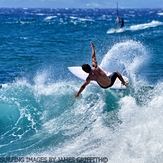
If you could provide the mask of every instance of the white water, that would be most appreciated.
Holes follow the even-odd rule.
[[[32,116],[27,118],[32,122],[36,123],[41,122],[41,128],[37,128],[37,132],[33,135],[30,135],[31,146],[26,147],[26,150],[34,145],[34,149],[38,148],[37,152],[32,150],[30,154],[28,152],[27,156],[34,157],[38,156],[47,157],[107,157],[109,163],[159,163],[163,162],[163,127],[162,123],[163,119],[163,103],[162,99],[163,93],[163,83],[161,82],[154,87],[149,87],[146,83],[148,82],[142,80],[136,81],[137,74],[143,67],[143,65],[148,63],[149,52],[141,43],[133,41],[128,41],[123,43],[119,43],[113,46],[108,52],[103,59],[101,65],[103,68],[112,70],[116,68],[121,70],[126,69],[126,74],[130,75],[132,85],[129,94],[125,95],[121,92],[109,91],[102,90],[98,87],[94,86],[89,86],[79,99],[73,99],[73,95],[78,89],[80,85],[73,82],[51,83],[46,84],[47,73],[37,74],[34,85],[29,84],[23,80],[12,85],[11,88],[18,91],[21,97],[25,94],[26,101],[33,99],[33,104],[29,103],[25,106],[23,99],[18,97],[16,91],[10,92],[10,87],[10,86],[6,86],[3,91],[6,96],[5,91],[12,93],[13,98],[9,96],[17,105],[18,109],[23,110],[25,115],[30,115]],[[28,98],[27,94],[28,92],[32,93]],[[39,114],[39,116],[33,116],[33,113]],[[33,118],[37,118],[41,116],[40,121]],[[29,126],[36,125],[28,123]],[[23,92],[28,88],[27,93]],[[120,62],[116,58],[120,58]],[[34,112],[30,112],[33,108]],[[35,103],[37,102],[38,106]]]
[[[76,157],[74,158],[83,157],[107,157],[109,163],[159,163],[163,162],[163,127],[162,123],[163,119],[163,102],[162,98],[163,94],[163,83],[158,83],[155,87],[151,88],[145,85],[143,80],[139,80],[139,84],[132,84],[130,94],[121,97],[121,92],[106,92],[94,86],[89,86],[80,99],[74,101],[73,105],[59,117],[52,119],[44,124],[44,131],[51,135],[52,134],[59,130],[64,130],[64,135],[71,135],[71,138],[66,140],[54,147],[52,146],[41,153],[34,153],[35,156],[40,155],[48,157]],[[148,50],[140,43],[132,41],[128,41],[126,42],[117,44],[110,49],[103,59],[101,65],[104,68],[113,70],[117,65],[114,64],[119,62],[114,58],[121,58],[118,68],[127,69],[127,74],[136,77],[143,63],[148,61],[147,56]],[[109,111],[105,111],[106,107],[114,105],[118,108]],[[115,97],[109,102],[110,96]],[[77,90],[79,87],[70,86]],[[131,82],[136,82],[134,77]],[[63,92],[67,92],[65,86],[65,90],[62,89]],[[115,105],[117,101],[119,105]],[[112,65],[112,60],[115,63]]]

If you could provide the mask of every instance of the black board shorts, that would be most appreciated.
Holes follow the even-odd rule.
[[[119,75],[115,72],[112,73],[112,74],[107,77],[110,78],[111,82],[111,84],[105,87],[102,86],[98,83],[100,87],[106,89],[110,87],[114,84],[115,81],[118,76]]]
[[[108,76],[111,80],[111,84],[108,86],[111,87],[114,83],[115,81],[118,76],[119,75],[115,72],[112,73],[112,74]]]

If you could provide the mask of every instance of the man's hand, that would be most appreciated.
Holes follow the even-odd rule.
[[[94,48],[94,46],[93,42],[90,42],[92,48]]]
[[[76,94],[75,93],[74,98],[78,98],[78,96],[80,95]]]
[[[79,91],[74,95],[74,98],[77,98],[80,94],[90,82],[90,80],[86,80],[84,84],[80,87]]]

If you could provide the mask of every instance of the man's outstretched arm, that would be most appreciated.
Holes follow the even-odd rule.
[[[96,68],[97,66],[97,62],[95,52],[94,44],[91,42],[92,54],[92,66]]]
[[[74,95],[74,98],[77,98],[80,94],[90,82],[91,81],[86,80],[84,84],[80,87],[79,91]]]

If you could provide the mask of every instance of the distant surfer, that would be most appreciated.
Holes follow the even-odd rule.
[[[124,19],[122,17],[120,29],[121,28],[124,26]]]
[[[96,60],[94,44],[91,41],[92,55],[92,69],[89,64],[83,64],[82,66],[82,70],[86,72],[87,74],[88,72],[88,77],[87,77],[85,82],[84,83],[80,88],[78,92],[74,95],[74,98],[77,98],[80,94],[90,82],[91,81],[96,81],[99,85],[100,87],[105,89],[111,87],[114,83],[117,77],[119,78],[119,79],[122,83],[124,85],[127,87],[129,87],[129,83],[124,81],[124,80],[121,74],[117,71],[113,72],[111,75],[107,76],[105,72],[98,67],[97,60]]]

